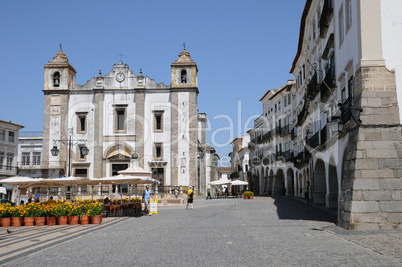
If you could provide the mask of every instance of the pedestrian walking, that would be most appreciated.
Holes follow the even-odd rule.
[[[211,195],[210,188],[208,188],[207,191],[207,196],[206,201],[208,198],[212,200]]]
[[[176,188],[174,192],[175,198],[179,197],[178,196],[178,189]]]
[[[151,189],[150,191],[148,184],[146,187],[146,190],[144,190],[142,199],[145,205],[144,212],[144,214],[149,214],[149,216],[151,216],[150,209],[150,199],[152,195]]]
[[[188,196],[186,208],[187,210],[190,203],[191,204],[190,207],[191,205],[191,210],[193,210],[193,202],[194,192],[191,186],[189,186],[189,188],[188,193],[187,191]]]
[[[306,190],[304,194],[305,194],[305,198],[307,199],[307,203],[309,204],[309,191],[310,183],[311,182],[307,181]]]

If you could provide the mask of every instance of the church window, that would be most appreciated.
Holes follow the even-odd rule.
[[[154,143],[154,159],[161,159],[162,157],[162,143]]]
[[[53,86],[55,87],[59,87],[60,85],[60,74],[59,72],[55,72],[53,76]]]
[[[77,127],[78,131],[76,132],[81,133],[85,133],[86,131],[86,114],[82,114],[81,112],[81,114],[77,113]]]
[[[116,108],[115,113],[115,131],[118,132],[124,132],[125,130],[125,125],[126,111],[125,107],[118,107],[120,108]]]
[[[162,132],[163,130],[163,111],[154,111],[154,131],[157,132]]]
[[[186,70],[182,70],[181,73],[181,83],[187,83],[187,71]]]

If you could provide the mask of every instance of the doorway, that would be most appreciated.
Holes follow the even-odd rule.
[[[128,164],[112,164],[112,176],[117,176],[119,171],[124,170],[128,168]],[[113,185],[113,192],[129,193],[128,192],[128,185]],[[116,186],[118,190],[117,192],[116,190]]]

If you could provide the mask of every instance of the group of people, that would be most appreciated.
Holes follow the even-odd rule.
[[[148,184],[143,192],[142,197],[142,201],[144,202],[145,206],[144,210],[144,214],[149,214],[147,215],[151,216],[150,209],[150,200],[153,195],[153,194],[149,188]],[[194,207],[193,206],[194,192],[191,186],[190,186],[188,191],[187,194],[187,202],[186,209],[188,209],[189,205],[192,211]],[[176,199],[179,191],[176,188],[174,192]]]

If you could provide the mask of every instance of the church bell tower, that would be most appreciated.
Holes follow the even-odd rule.
[[[44,66],[44,106],[43,129],[43,149],[42,156],[43,166],[48,172],[44,172],[44,177],[59,177],[63,175],[67,175],[66,164],[68,160],[68,147],[59,143],[55,144],[53,140],[67,140],[69,135],[68,128],[68,120],[70,89],[74,88],[76,83],[76,70],[70,64],[60,44],[60,50],[53,59]],[[61,152],[56,156],[51,155],[50,150],[56,144]]]
[[[172,172],[171,174],[173,186],[193,186],[196,193],[199,193],[197,169],[198,169],[197,153],[198,149],[197,134],[197,123],[198,109],[197,104],[198,88],[197,73],[198,71],[196,63],[192,60],[190,54],[184,47],[179,55],[177,60],[171,64],[171,91],[172,141],[172,150],[174,157],[178,159],[178,164],[172,164]]]

